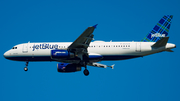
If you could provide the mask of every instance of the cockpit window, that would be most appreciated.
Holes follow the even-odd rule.
[[[12,49],[17,49],[17,47],[13,47]]]

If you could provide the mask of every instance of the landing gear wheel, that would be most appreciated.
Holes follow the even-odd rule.
[[[26,67],[25,66],[24,71],[28,71],[28,68]]]
[[[27,69],[29,61],[26,62],[26,67],[24,67],[24,71],[28,71],[28,67]]]
[[[83,72],[85,76],[88,76],[89,74],[89,72],[86,68]]]

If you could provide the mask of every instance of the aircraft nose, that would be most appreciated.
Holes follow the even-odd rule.
[[[5,52],[3,55],[6,59],[9,54],[8,53],[8,52]]]

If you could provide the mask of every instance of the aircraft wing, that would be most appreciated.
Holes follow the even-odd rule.
[[[70,50],[77,49],[81,49],[82,48],[86,50],[87,50],[88,47],[90,43],[93,38],[94,35],[92,34],[97,25],[96,23],[96,25],[89,27],[73,42],[68,48]]]

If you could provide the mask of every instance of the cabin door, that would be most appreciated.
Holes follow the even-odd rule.
[[[24,44],[23,43],[22,51],[23,53],[27,53],[28,51],[28,43]]]
[[[136,42],[136,52],[141,52],[141,42]]]

